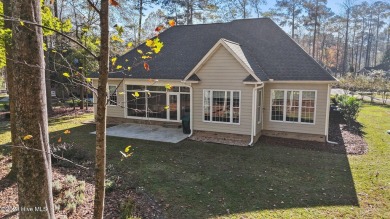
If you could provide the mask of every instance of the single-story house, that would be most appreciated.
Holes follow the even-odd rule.
[[[390,63],[383,63],[376,66],[372,67],[365,67],[358,71],[358,73],[365,74],[371,73],[373,71],[377,70],[381,70],[385,72],[386,73],[390,73]]]
[[[203,136],[209,139],[239,139],[247,145],[251,145],[257,141],[261,135],[325,142],[328,136],[329,112],[329,100],[331,84],[337,81],[277,25],[269,18],[237,20],[227,23],[174,26],[158,35],[164,46],[160,53],[148,62],[150,70],[146,71],[137,48],[145,51],[147,47],[143,44],[116,59],[116,65],[127,66],[132,66],[131,71],[123,70],[110,73],[108,83],[110,94],[110,102],[107,113],[109,122],[180,123],[183,116],[188,116],[190,120],[191,136]],[[170,90],[166,90],[165,84],[173,85]],[[97,84],[96,77],[92,83]]]

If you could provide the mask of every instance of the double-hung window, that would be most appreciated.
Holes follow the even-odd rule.
[[[271,121],[276,121],[298,123],[305,123],[314,124],[316,96],[316,91],[306,90],[281,90],[271,90]]]
[[[109,85],[109,105],[113,106],[117,106],[118,105],[117,100],[117,86],[113,85]]]
[[[233,123],[238,124],[240,121],[240,91],[224,90],[204,90],[203,95],[203,121],[214,122],[229,123]]]

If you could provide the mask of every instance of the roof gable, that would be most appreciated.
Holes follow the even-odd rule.
[[[186,81],[200,69],[214,54],[222,45],[241,65],[256,81],[260,81],[260,80],[255,74],[248,61],[239,44],[222,38],[210,49],[207,53],[197,64],[184,79],[184,81]]]

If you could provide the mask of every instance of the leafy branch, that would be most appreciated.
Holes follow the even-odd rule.
[[[14,22],[19,22],[21,26],[24,26],[26,24],[24,23],[34,25],[38,27],[52,31],[66,38],[76,44],[82,48],[88,53],[92,56],[97,60],[99,60],[99,56],[98,56],[77,40],[53,28],[49,27],[33,22],[26,20],[18,19],[4,15],[5,14],[0,14],[0,17],[4,20],[6,20]]]

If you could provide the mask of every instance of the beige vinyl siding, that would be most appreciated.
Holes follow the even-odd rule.
[[[265,83],[264,90],[264,109],[264,130],[282,131],[300,133],[314,134],[325,135],[326,119],[327,101],[328,84],[317,84],[301,83],[303,84],[295,83]],[[315,114],[315,124],[307,124],[293,123],[273,121],[270,120],[270,104],[271,90],[274,89],[281,89],[304,90],[313,90],[317,91]]]
[[[124,117],[124,108],[121,106],[125,106],[124,97],[123,93],[122,95],[121,95],[118,93],[123,92],[123,84],[124,83],[120,84],[121,80],[115,79],[108,79],[107,90],[108,88],[108,86],[111,85],[119,86],[117,90],[117,101],[118,105],[117,106],[113,106],[107,105],[107,116],[110,117]],[[96,106],[97,101],[97,97],[94,93],[93,95],[94,100],[93,102],[95,115],[97,110],[97,104]],[[94,87],[97,87],[98,85],[98,80],[94,78],[93,82],[92,82]]]
[[[221,45],[215,52],[196,73],[201,80],[198,84],[193,84],[193,124],[194,130],[220,132],[250,135],[251,129],[252,92],[253,85],[244,85],[243,81],[249,74],[237,60]],[[203,89],[220,90],[237,90],[241,91],[240,102],[241,100],[240,111],[240,124],[234,124],[206,122],[203,121]]]

